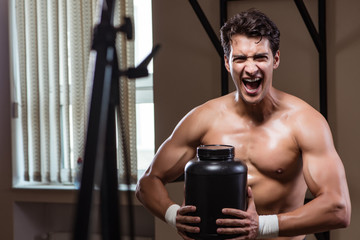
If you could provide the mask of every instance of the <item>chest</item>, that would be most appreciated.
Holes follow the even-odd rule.
[[[206,134],[203,139],[203,144],[227,144],[235,146],[235,157],[245,162],[248,166],[250,173],[256,172],[260,172],[265,175],[272,176],[283,176],[290,175],[299,169],[300,160],[299,162],[300,151],[298,148],[291,126],[285,121],[281,121],[281,118],[261,125],[255,126],[251,126],[241,121],[237,124],[228,122],[225,126],[221,127],[214,125]]]

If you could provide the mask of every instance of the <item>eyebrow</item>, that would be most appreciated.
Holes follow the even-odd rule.
[[[255,58],[262,57],[270,55],[267,53],[259,53],[257,54],[256,54],[252,56],[240,55],[242,54],[238,55],[233,55],[233,59],[240,59]]]

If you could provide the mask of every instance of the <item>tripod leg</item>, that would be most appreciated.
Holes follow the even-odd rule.
[[[110,47],[110,51],[99,51],[97,57],[93,89],[90,111],[86,143],[84,157],[84,162],[82,172],[81,184],[79,193],[75,219],[73,240],[89,240],[91,210],[93,199],[94,184],[101,175],[103,167],[104,152],[107,126],[106,127],[109,105],[109,99],[111,87],[112,69],[110,65],[105,61],[101,61],[101,59],[106,59],[113,52]]]
[[[106,142],[105,155],[102,178],[101,189],[101,200],[100,204],[101,216],[101,228],[103,240],[113,240],[120,239],[120,227],[119,212],[118,189],[117,171],[116,154],[116,143],[115,108],[114,104],[110,103],[108,114],[108,118],[106,134]],[[117,88],[116,86],[112,86],[112,90]]]

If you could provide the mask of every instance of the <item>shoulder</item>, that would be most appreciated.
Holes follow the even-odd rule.
[[[281,104],[281,110],[282,110],[289,114],[294,122],[297,123],[300,121],[305,120],[326,121],[319,111],[303,100],[298,97],[295,96],[284,92],[278,91],[279,96]]]
[[[332,144],[332,137],[330,128],[327,121],[320,112],[310,105],[301,99],[295,96],[288,94],[284,94],[285,105],[289,114],[290,123],[293,130],[294,136],[299,146],[304,150],[304,148],[310,148],[318,146],[322,144]]]
[[[189,112],[185,117],[185,119],[191,118],[190,119],[199,121],[204,120],[211,118],[213,118],[225,112],[228,112],[229,110],[232,106],[234,102],[233,92],[229,94],[216,98],[210,100],[196,107]]]
[[[222,96],[208,101],[196,107],[191,110],[183,117],[175,128],[172,135],[176,135],[185,134],[189,137],[198,139],[202,137],[212,126],[216,119],[223,115],[229,107],[231,102],[231,94],[227,94],[229,95]]]
[[[303,100],[297,97],[290,95],[289,96],[289,101],[288,99],[290,110],[291,108],[293,122],[295,123],[297,127],[304,126],[311,127],[309,126],[314,126],[323,125],[328,126],[328,124],[326,120],[321,113],[312,106]]]

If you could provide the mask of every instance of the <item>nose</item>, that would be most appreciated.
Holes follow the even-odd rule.
[[[247,61],[247,62],[245,66],[245,70],[244,68],[246,74],[250,76],[253,76],[257,74],[259,69],[255,62],[251,60]]]

